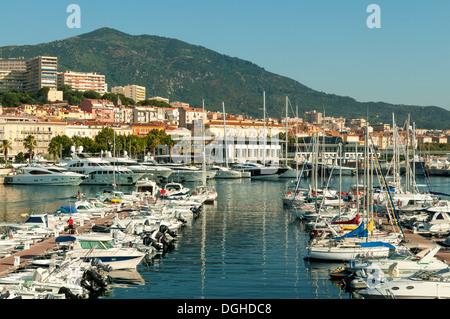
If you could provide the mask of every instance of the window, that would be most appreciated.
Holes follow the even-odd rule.
[[[84,249],[93,249],[91,248],[100,249],[109,249],[113,248],[113,246],[110,242],[106,241],[96,241],[82,240],[84,241],[80,241],[80,246]]]

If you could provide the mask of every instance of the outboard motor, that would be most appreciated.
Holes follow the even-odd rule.
[[[159,244],[155,238],[155,235],[158,233],[155,231],[151,231],[153,232],[143,232],[143,234],[141,236],[143,240],[143,244],[146,246],[151,246],[158,250],[160,250],[163,248],[162,244]]]
[[[70,289],[65,287],[61,287],[58,292],[60,294],[64,294],[65,298],[68,299],[83,299],[79,296],[74,294]]]
[[[166,237],[166,233],[173,237],[174,237],[178,236],[173,232],[165,225],[161,225],[159,230],[155,235],[155,240],[163,245],[163,250],[166,251],[174,249],[175,245],[174,240],[170,240]]]
[[[81,283],[84,288],[91,292],[96,292],[100,290],[105,288],[108,284],[103,280],[102,276],[92,270],[87,269],[83,274],[82,282]]]
[[[113,268],[109,265],[104,264],[100,259],[96,258],[95,258],[91,260],[91,265],[99,268],[100,269],[105,270],[103,271],[110,272],[112,269]]]

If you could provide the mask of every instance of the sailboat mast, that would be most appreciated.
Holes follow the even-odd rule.
[[[201,130],[202,128],[202,178],[203,186],[206,186],[206,164],[205,145],[205,137],[204,122],[205,116],[204,99],[202,99],[203,116],[202,121]]]
[[[288,98],[286,95],[286,112],[285,129],[285,162],[286,168],[288,165]]]
[[[225,111],[225,107],[224,102],[222,102],[223,110],[223,116],[224,134],[224,146],[225,152],[224,150],[225,162],[225,167],[228,167],[228,163],[227,148],[226,128],[226,122]]]
[[[263,140],[264,144],[263,149],[263,164],[265,167],[266,159],[266,106],[265,95],[265,91],[263,91],[263,129]]]

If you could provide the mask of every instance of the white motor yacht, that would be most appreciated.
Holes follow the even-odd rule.
[[[450,299],[450,268],[448,267],[438,271],[420,271],[408,277],[396,278],[392,280],[385,280],[380,282],[376,282],[372,284],[367,288],[359,291],[358,294],[366,299],[446,299]]]
[[[143,173],[136,173],[125,167],[115,166],[111,165],[109,161],[107,161],[102,158],[97,158],[89,157],[83,154],[79,154],[79,156],[73,155],[71,160],[69,160],[66,166],[68,170],[84,174],[89,176],[81,184],[100,185],[134,185],[138,179],[142,177]]]
[[[413,274],[420,270],[425,271],[436,271],[447,268],[449,265],[445,262],[435,257],[436,253],[440,250],[441,246],[434,244],[427,244],[405,243],[405,249],[398,249],[388,257],[384,258],[361,260],[351,260],[346,268],[347,271],[361,276],[370,274],[370,269],[377,269],[381,271],[383,277],[388,277],[392,278],[399,277],[405,277]],[[406,248],[417,249],[421,250],[418,253],[414,254],[411,250]]]
[[[4,184],[31,185],[51,185],[55,186],[72,185],[79,185],[88,177],[84,174],[73,172],[63,168],[54,166],[47,166],[36,164],[29,164],[31,165],[24,166],[19,169],[17,174],[5,176],[4,180]]]
[[[213,166],[213,167],[209,169],[213,169],[216,171],[215,178],[218,179],[233,179],[240,178],[242,177],[242,173],[239,171],[230,169],[230,168],[219,166]]]
[[[170,182],[165,185],[164,189],[161,190],[161,199],[184,199],[188,197],[190,192],[190,189],[183,186],[182,184],[174,182]]]

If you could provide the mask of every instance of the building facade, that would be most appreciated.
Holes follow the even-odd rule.
[[[28,149],[25,148],[24,143],[27,136],[30,135],[34,136],[36,143],[34,151],[34,156],[48,154],[48,146],[52,138],[61,135],[65,134],[66,123],[59,120],[55,120],[43,119],[39,117],[29,116],[4,116],[0,116],[0,140],[9,140],[11,143],[12,149],[8,151],[8,160],[13,161],[15,156],[22,152],[24,154],[28,153]],[[2,150],[0,150],[0,155],[3,156]]]
[[[146,99],[146,88],[142,86],[134,85],[128,85],[123,87],[119,86],[117,87],[113,87],[111,90],[112,93],[119,94],[123,94],[125,97],[133,99],[136,103],[142,101]]]
[[[107,85],[105,80],[105,76],[92,72],[87,73],[85,72],[80,72],[66,71],[64,72],[60,72],[57,74],[58,86],[62,85],[66,85],[71,86],[73,90],[82,91],[93,91],[97,92],[101,95],[104,95],[107,91]]]
[[[114,116],[114,103],[108,100],[88,99],[82,101],[80,108],[84,111],[92,114],[92,119],[100,122],[107,123],[111,123],[109,124],[115,123]]]
[[[26,68],[24,86],[24,91],[27,93],[37,93],[41,88],[46,87],[57,89],[57,77],[58,57],[40,56],[34,58],[27,60],[26,64]]]

